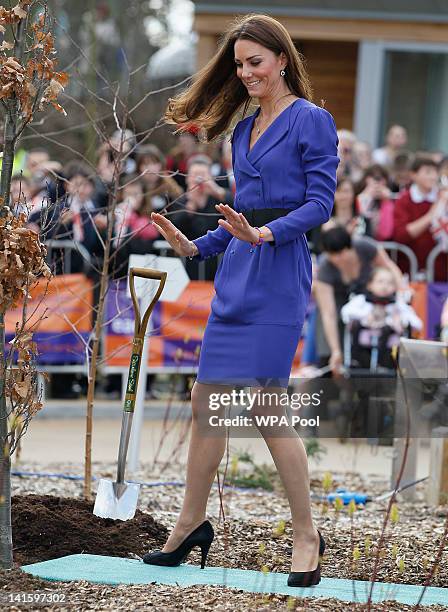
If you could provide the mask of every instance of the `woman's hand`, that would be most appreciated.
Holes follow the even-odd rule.
[[[164,216],[158,213],[153,212],[151,215],[151,219],[153,223],[157,228],[162,236],[166,239],[177,254],[181,256],[192,256],[196,250],[194,244],[179,230],[175,226],[175,225]]]
[[[218,220],[218,224],[231,233],[235,237],[250,243],[258,242],[259,236],[258,230],[251,226],[243,214],[237,212],[229,206],[221,203],[222,204],[215,205],[218,211],[225,216],[225,220],[221,219]]]

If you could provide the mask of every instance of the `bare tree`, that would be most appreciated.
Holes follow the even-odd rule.
[[[56,71],[56,62],[54,44],[46,3],[39,1],[32,2],[23,0],[11,9],[0,8],[0,32],[5,36],[0,48],[0,99],[4,120],[4,143],[0,187],[0,290],[1,296],[0,319],[0,441],[2,450],[0,476],[0,566],[7,568],[12,566],[11,499],[10,480],[10,455],[14,450],[19,438],[25,432],[30,419],[41,406],[35,391],[35,346],[32,342],[32,333],[26,329],[28,291],[40,275],[45,275],[48,279],[50,273],[45,261],[45,247],[41,244],[38,234],[26,227],[26,214],[14,215],[10,207],[10,186],[17,141],[35,113],[42,110],[48,103],[61,112],[65,112],[57,101],[57,97],[67,80],[67,75]],[[5,358],[5,312],[17,302],[23,299],[22,320],[17,323],[16,336],[12,344],[12,350]],[[17,359],[17,369],[11,368],[14,355]]]

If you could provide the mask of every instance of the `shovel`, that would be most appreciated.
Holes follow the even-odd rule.
[[[131,268],[129,275],[129,285],[135,313],[135,323],[131,357],[123,412],[118,457],[116,482],[104,479],[100,480],[97,492],[93,513],[99,517],[123,520],[127,520],[134,517],[136,509],[140,485],[132,483],[128,483],[124,481],[127,454],[141,363],[141,358],[145,333],[150,315],[165,285],[167,273],[151,269]],[[159,280],[160,284],[150,304],[141,319],[140,308],[135,289],[134,281],[135,277],[147,279]]]

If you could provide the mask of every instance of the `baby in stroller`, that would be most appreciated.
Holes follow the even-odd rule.
[[[396,281],[391,271],[383,267],[377,267],[371,273],[367,283],[365,292],[354,296],[341,308],[341,317],[349,332],[349,341],[345,352],[349,351],[350,355],[345,360],[345,366],[374,370],[379,366],[383,368],[394,369],[393,349],[399,345],[400,336],[409,336],[412,330],[421,330],[423,326],[422,322],[411,307],[397,291]]]
[[[389,270],[383,267],[377,267],[371,273],[366,284],[365,293],[354,295],[341,309],[341,319],[345,323],[344,348],[344,362],[351,384],[347,385],[344,397],[344,411],[340,418],[343,422],[344,430],[348,435],[365,437],[373,443],[383,442],[390,444],[393,436],[396,370],[393,355],[394,348],[399,346],[401,336],[410,337],[412,329],[421,330],[423,325],[413,309],[398,292],[395,278]]]

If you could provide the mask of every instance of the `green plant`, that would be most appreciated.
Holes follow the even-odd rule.
[[[232,467],[228,476],[228,483],[235,486],[250,488],[262,488],[270,491],[274,490],[273,479],[276,475],[276,469],[272,466],[264,464],[260,465],[255,464],[253,457],[248,450],[243,451],[237,451],[232,458]],[[246,464],[242,468],[241,464]]]
[[[326,454],[327,450],[320,444],[318,438],[304,438],[304,443],[306,451],[308,458],[313,457],[318,463],[321,459],[323,454]]]

